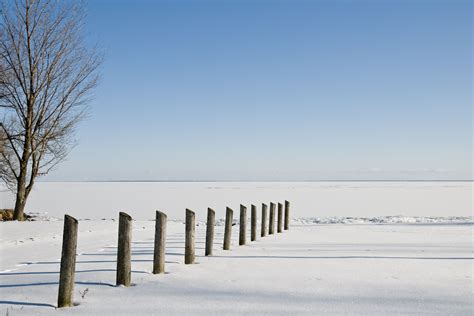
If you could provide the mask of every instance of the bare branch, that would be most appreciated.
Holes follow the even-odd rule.
[[[0,132],[0,178],[9,184],[17,193],[17,203],[24,205],[37,177],[46,174],[59,163],[65,159],[73,142],[74,130],[85,114],[90,96],[98,81],[98,70],[103,58],[96,50],[85,47],[82,33],[85,14],[80,3],[74,1],[22,0],[4,1],[0,14],[0,118],[2,117]]]

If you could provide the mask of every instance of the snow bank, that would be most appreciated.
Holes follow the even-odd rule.
[[[30,216],[31,216],[30,221],[55,221],[60,220],[60,218],[49,216],[50,215],[46,212],[30,212],[26,213]]]
[[[362,224],[366,225],[375,224],[461,224],[474,225],[474,217],[463,217],[459,216],[441,217],[428,217],[406,216],[398,215],[396,216],[361,217],[300,217],[291,219],[292,224],[301,225],[326,224]],[[33,212],[27,214],[31,216],[31,221],[59,221],[64,220],[61,218],[49,216],[49,213]],[[217,226],[225,226],[225,218],[217,218],[215,224]],[[237,225],[241,222],[237,219],[238,213],[234,214],[233,225]],[[206,222],[202,220],[196,220],[196,226],[206,225]],[[184,220],[174,219],[168,220],[177,223],[184,223]],[[260,227],[260,220],[256,221],[259,223],[258,227]],[[149,221],[155,221],[151,217]],[[78,219],[82,221],[89,219]],[[250,221],[250,216],[247,220]]]
[[[368,217],[331,217],[321,218],[317,217],[313,218],[298,218],[292,219],[292,223],[301,225],[320,224],[474,224],[474,217],[461,217],[457,216],[447,217],[419,217],[415,216],[411,217],[398,215],[400,216],[390,216]]]

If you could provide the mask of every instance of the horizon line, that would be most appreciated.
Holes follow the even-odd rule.
[[[192,179],[164,180],[165,179],[152,180],[136,179],[132,180],[120,179],[118,180],[39,180],[36,182],[94,182],[98,183],[107,182],[148,182],[152,183],[155,182],[162,183],[171,182],[175,183],[184,182],[195,182],[199,183],[214,182],[277,182],[275,183],[284,182],[474,182],[474,179],[373,179],[329,179],[307,180],[224,180],[214,179],[210,180]]]

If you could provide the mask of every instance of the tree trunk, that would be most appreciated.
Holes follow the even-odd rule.
[[[30,148],[30,137],[28,131],[29,125],[27,121],[26,127],[27,129],[21,161],[19,162],[20,166],[20,170],[19,175],[17,179],[17,187],[16,200],[14,212],[14,220],[20,221],[24,221],[24,209],[26,205],[26,201],[29,193],[26,182],[27,178],[27,173],[28,163]]]
[[[23,178],[22,180],[20,175],[20,179],[18,181],[16,197],[16,201],[14,211],[14,220],[21,221],[25,220],[24,219],[24,210],[26,203],[27,195],[25,181]]]

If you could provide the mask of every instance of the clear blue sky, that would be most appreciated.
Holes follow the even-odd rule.
[[[90,117],[80,125],[77,132],[78,145],[71,153],[68,160],[44,180],[194,179],[249,180],[379,179],[472,179],[472,66],[472,1],[441,1],[135,1],[93,0],[88,3],[87,31],[90,42],[97,41],[106,49],[106,60],[102,69],[102,79],[92,103]]]

